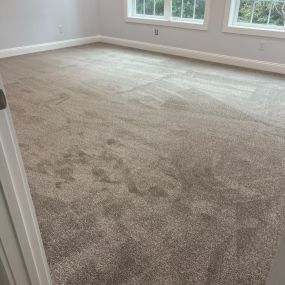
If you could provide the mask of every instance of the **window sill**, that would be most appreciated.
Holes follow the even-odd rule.
[[[233,33],[240,34],[257,36],[264,37],[280,38],[284,39],[285,37],[285,30],[281,30],[266,28],[258,27],[246,26],[240,25],[236,24],[238,25],[230,25],[224,26],[223,31],[224,32],[229,33]]]
[[[132,16],[127,16],[126,18],[126,22],[153,25],[157,25],[171,27],[187,29],[207,30],[208,30],[208,24],[204,21],[205,22],[185,21],[181,21],[171,20],[171,21],[163,19],[155,18],[138,17]]]

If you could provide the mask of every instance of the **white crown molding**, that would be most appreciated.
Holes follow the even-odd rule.
[[[8,57],[26,54],[51,50],[81,45],[99,42],[132,48],[154,52],[194,59],[228,65],[269,72],[285,74],[285,64],[280,64],[276,63],[243,58],[219,54],[187,49],[155,44],[113,37],[98,35],[96,36],[88,37],[69,40],[36,45],[0,50],[0,58]]]

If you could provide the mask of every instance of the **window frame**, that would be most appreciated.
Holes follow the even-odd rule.
[[[125,0],[125,22],[135,23],[164,26],[179,28],[187,29],[208,30],[209,22],[211,0],[205,0],[205,9],[204,20],[190,19],[189,20],[185,19],[178,20],[171,17],[171,0],[164,0],[164,16],[160,16],[140,15],[135,14],[135,6],[136,0]]]
[[[226,0],[225,13],[223,27],[223,32],[230,33],[234,33],[247,35],[251,35],[263,37],[281,38],[285,39],[285,26],[280,26],[270,25],[254,24],[238,23],[237,20],[239,9],[240,0]]]

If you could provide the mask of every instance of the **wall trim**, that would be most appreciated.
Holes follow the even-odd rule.
[[[0,249],[0,257],[5,258],[6,268],[8,271],[9,284],[34,285],[51,285],[52,283],[48,265],[36,216],[34,206],[32,200],[24,166],[17,140],[9,107],[0,111],[0,180],[1,185],[0,190],[0,195],[1,221],[0,226],[3,231],[0,231],[0,237],[2,245],[2,250]],[[5,91],[0,77],[0,88]]]
[[[276,63],[243,58],[225,55],[205,52],[202,51],[192,50],[161,45],[144,42],[130,40],[119,38],[103,36],[100,36],[100,42],[121,46],[144,50],[154,52],[172,55],[182,57],[199,60],[240,67],[262,71],[277,73],[281,74],[285,74],[285,64],[280,64]]]
[[[0,50],[0,59],[3,58],[33,53],[70,47],[99,42],[132,48],[165,54],[211,62],[228,65],[235,66],[262,71],[283,74],[285,74],[285,64],[281,64],[270,62],[256,60],[225,55],[205,52],[174,47],[138,41],[131,40],[120,38],[98,35],[94,36],[74,39],[41,44],[12,48],[10,49]]]
[[[52,42],[40,44],[25,46],[0,50],[0,59],[3,58],[17,56],[27,54],[40,52],[58,49],[76,46],[98,42],[99,40],[99,36],[89,36],[91,37],[86,37],[68,40]]]

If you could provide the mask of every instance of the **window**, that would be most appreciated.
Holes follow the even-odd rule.
[[[227,0],[228,1],[227,5],[225,22],[224,31],[229,32],[236,32],[240,33],[264,36],[278,37],[285,38],[285,0],[237,0],[233,1]]]
[[[186,28],[195,28],[197,29],[206,30],[208,25],[209,11],[210,0],[127,0],[127,15],[126,20],[130,22],[145,23],[145,24],[162,25],[172,26]]]
[[[238,23],[253,24],[258,24],[270,26],[276,26],[276,28],[279,26],[284,27],[285,5],[285,1],[276,1],[270,0],[272,1],[258,0],[240,0],[237,21]]]
[[[136,10],[136,14],[139,15],[159,16],[164,16],[164,0],[136,0],[136,4],[135,6]]]
[[[173,19],[177,20],[184,19],[203,20],[204,19],[205,9],[205,0],[177,0],[173,0],[172,3],[172,15]]]

